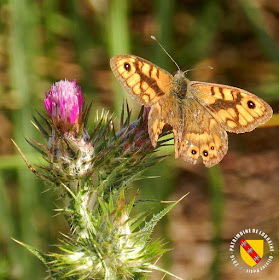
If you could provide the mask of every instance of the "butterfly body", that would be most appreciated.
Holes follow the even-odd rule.
[[[187,98],[187,91],[188,85],[190,81],[186,78],[184,73],[183,72],[179,70],[180,71],[177,71],[173,78],[170,94],[172,94],[176,95],[180,98],[182,99]]]
[[[210,167],[220,162],[227,152],[228,146],[228,140],[227,131],[237,133],[244,133],[252,130],[269,119],[272,115],[272,109],[266,102],[251,93],[238,88],[216,84],[191,81],[187,79],[184,73],[179,70],[174,76],[157,66],[146,60],[139,57],[127,55],[119,55],[112,58],[110,62],[112,70],[116,77],[131,96],[139,103],[147,107],[151,107],[148,119],[148,130],[152,145],[156,146],[158,138],[166,124],[172,126],[174,136],[175,152],[175,157],[181,157],[194,165],[200,156],[206,167]]]

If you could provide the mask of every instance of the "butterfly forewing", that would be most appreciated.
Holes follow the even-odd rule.
[[[136,101],[145,106],[150,106],[154,104],[163,96],[169,93],[169,92],[173,78],[171,74],[148,61],[141,58],[135,56],[125,55],[118,55],[111,58],[110,62],[111,68],[113,72],[116,77],[127,91]]]
[[[271,118],[272,114],[272,109],[265,101],[253,94],[239,88],[216,84],[191,81],[188,89],[191,91],[198,102],[217,120],[227,131],[237,133],[242,133],[251,131]]]

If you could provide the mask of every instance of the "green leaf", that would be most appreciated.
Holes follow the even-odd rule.
[[[150,264],[149,267],[151,269],[155,270],[160,271],[177,279],[182,280],[183,280],[183,279],[163,269],[155,265]]]
[[[189,194],[187,193],[177,201],[173,203],[164,209],[156,215],[154,215],[152,219],[148,222],[146,224],[142,230],[140,231],[144,232],[144,231],[148,232],[148,235],[146,235],[146,238],[149,238],[154,229],[154,228],[159,221],[175,206]]]
[[[45,254],[41,252],[37,249],[32,246],[26,244],[13,238],[10,238],[14,241],[20,245],[24,247],[34,255],[46,265],[48,265],[48,263],[51,259]]]

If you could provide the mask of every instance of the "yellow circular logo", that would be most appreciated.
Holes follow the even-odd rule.
[[[237,233],[232,240],[229,247],[231,261],[236,268],[243,272],[250,273],[258,273],[268,267],[271,262],[273,258],[274,247],[272,241],[268,235],[264,232],[258,229],[252,229],[248,228]]]

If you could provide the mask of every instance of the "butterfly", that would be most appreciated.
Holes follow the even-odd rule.
[[[227,152],[228,148],[228,137],[227,132],[239,133],[243,133],[251,131],[271,118],[273,112],[271,107],[264,101],[253,94],[242,89],[225,85],[195,81],[190,81],[180,69],[173,75],[150,62],[140,57],[129,55],[118,55],[111,58],[110,63],[111,68],[114,74],[126,91],[139,103],[147,107],[151,107],[148,118],[148,132],[152,145],[156,147],[159,135],[162,133],[163,127],[167,124],[172,127],[174,137],[175,153],[175,157],[182,157],[185,161],[195,164],[200,156],[206,167],[210,167],[220,162]]]

